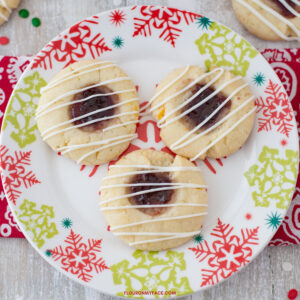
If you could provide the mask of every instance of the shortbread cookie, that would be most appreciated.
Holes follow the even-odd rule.
[[[17,8],[19,5],[21,0],[0,0],[0,24],[1,26],[4,22],[8,21],[9,18],[13,9]]]
[[[95,165],[108,162],[118,157],[129,145],[135,134],[139,107],[138,98],[134,84],[128,76],[114,63],[95,60],[85,60],[74,63],[61,71],[42,91],[38,106],[36,117],[38,127],[43,139],[49,144],[52,149],[82,164]]]
[[[162,250],[176,247],[186,242],[193,236],[200,232],[207,210],[207,193],[205,183],[199,169],[186,159],[180,156],[173,157],[168,153],[146,149],[132,152],[119,160],[116,165],[111,166],[109,171],[102,183],[100,204],[105,217],[110,226],[110,230],[131,246],[145,250]]]
[[[300,0],[281,0],[283,1],[275,0],[232,0],[233,7],[238,18],[243,25],[252,33],[260,38],[273,41],[282,40],[293,40],[300,39]]]
[[[175,153],[194,160],[198,158],[203,159],[207,157],[214,158],[218,158],[230,155],[239,149],[247,139],[253,127],[255,116],[255,107],[254,98],[248,86],[240,77],[236,77],[231,73],[221,68],[213,68],[209,73],[197,66],[188,66],[173,71],[158,85],[154,97],[150,100],[153,117],[158,121],[158,125],[161,129],[160,133],[163,140],[168,147]]]

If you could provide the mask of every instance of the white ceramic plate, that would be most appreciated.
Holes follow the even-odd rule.
[[[71,27],[53,40],[37,55],[18,83],[8,105],[3,124],[1,146],[1,163],[3,180],[7,198],[20,227],[29,241],[42,256],[57,269],[74,279],[107,294],[129,296],[139,291],[150,295],[134,295],[140,297],[163,297],[188,294],[216,284],[242,268],[249,262],[266,246],[280,224],[288,208],[296,182],[298,163],[298,140],[296,124],[285,90],[271,67],[257,51],[239,35],[222,25],[194,13],[171,8],[154,6],[124,8],[106,12],[87,19]],[[169,251],[147,253],[135,250],[126,245],[110,232],[99,208],[98,190],[108,166],[93,167],[77,166],[73,161],[57,155],[42,140],[37,130],[34,114],[41,88],[64,67],[77,60],[98,57],[115,61],[128,73],[138,87],[141,102],[147,101],[153,94],[156,84],[173,69],[188,64],[195,64],[208,68],[214,65],[222,66],[243,77],[257,98],[257,113],[255,126],[250,137],[241,150],[226,159],[199,161],[198,164],[209,186],[209,211],[202,233],[183,246]],[[128,151],[136,149],[153,147],[159,150],[165,147],[159,136],[159,132],[154,121],[149,117],[142,117],[138,129],[138,139],[134,140]]]

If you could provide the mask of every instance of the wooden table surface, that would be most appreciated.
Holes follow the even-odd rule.
[[[0,27],[0,36],[5,35],[10,38],[10,43],[6,46],[0,46],[0,55],[27,55],[36,53],[46,43],[61,31],[72,24],[86,17],[105,10],[128,5],[139,4],[163,4],[196,11],[217,20],[234,29],[245,37],[257,48],[278,47],[299,47],[298,42],[280,42],[275,43],[262,41],[249,34],[238,22],[233,13],[230,0],[160,0],[154,1],[126,0],[22,0],[20,8],[26,8],[30,11],[31,17],[38,16],[43,24],[38,28],[34,28],[30,23],[30,19],[25,20],[20,18],[16,10],[8,23]],[[57,271],[41,258],[25,239],[0,239],[0,300],[30,300],[101,299],[116,298],[103,295],[96,291],[74,282]],[[282,247],[268,247],[247,267],[240,272],[221,284],[204,292],[197,293],[185,299],[242,300],[252,299],[263,300],[279,299],[278,300],[288,299],[287,294],[292,287],[300,290],[300,246],[284,246]]]

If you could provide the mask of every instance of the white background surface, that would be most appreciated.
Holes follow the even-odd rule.
[[[130,0],[23,0],[20,6],[29,9],[31,17],[38,16],[42,22],[41,28],[34,28],[30,23],[30,18],[25,20],[18,17],[16,9],[8,23],[0,27],[0,36],[5,35],[11,39],[10,44],[6,46],[0,46],[0,55],[23,55],[36,53],[47,42],[65,28],[86,17],[105,10],[122,6],[137,4],[164,4],[195,11],[217,20],[237,31],[245,37],[255,46],[260,49],[270,47],[274,48],[287,47],[297,47],[297,42],[280,42],[275,43],[262,41],[249,34],[239,23],[233,13],[230,0],[160,0],[152,1]],[[103,295],[89,288],[84,287],[70,280],[48,265],[24,239],[0,239],[0,299],[38,300],[67,299],[103,299],[114,298]],[[287,299],[287,293],[292,288],[300,289],[300,267],[300,246],[287,246],[283,247],[269,247],[251,264],[239,273],[220,285],[208,290],[185,298],[188,299],[209,299],[218,300],[237,299],[280,300]]]

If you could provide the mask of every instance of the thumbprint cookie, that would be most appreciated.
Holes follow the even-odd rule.
[[[180,156],[174,157],[168,153],[147,149],[134,151],[123,157],[114,165],[110,169],[102,184],[100,205],[111,231],[129,245],[142,250],[163,250],[173,248],[183,244],[200,232],[205,217],[207,213],[207,191],[204,180],[198,168],[188,160]]]
[[[280,40],[300,40],[300,0],[232,0],[233,7],[239,21],[252,33],[258,37],[267,40],[275,41]]]
[[[254,98],[248,86],[240,76],[236,76],[222,68],[213,68],[208,72],[197,66],[186,66],[186,67],[174,70],[159,84],[153,96],[148,105],[151,105],[151,111],[160,129],[161,138],[170,149],[175,153],[191,159],[192,160],[210,158],[219,158],[230,155],[239,149],[246,141],[253,127],[255,118],[255,103]]]
[[[113,62],[93,60],[84,60],[70,65],[58,73],[41,92],[36,115],[37,125],[43,139],[53,150],[81,164],[94,165],[105,163],[117,158],[129,145],[136,136],[136,125],[138,121],[139,100],[134,84],[124,71]]]
[[[0,25],[1,25],[8,20],[11,14],[13,9],[17,8],[19,5],[21,0],[0,0]]]

